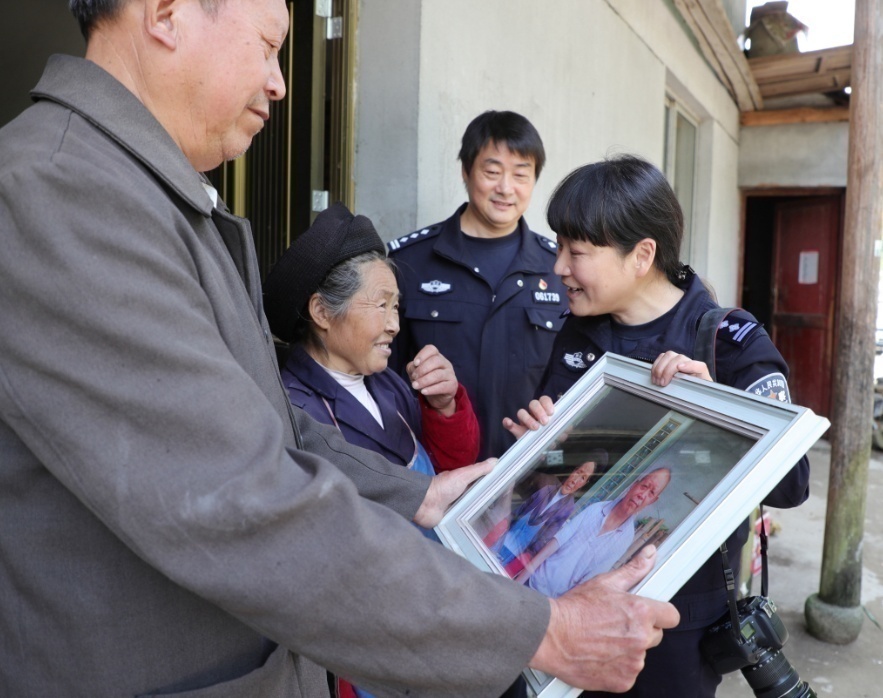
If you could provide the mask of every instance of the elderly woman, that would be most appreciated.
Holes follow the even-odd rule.
[[[321,422],[338,427],[349,442],[376,451],[393,462],[431,474],[475,462],[479,446],[478,424],[465,390],[458,384],[451,364],[432,345],[422,348],[407,367],[410,384],[387,367],[391,342],[399,330],[398,311],[399,293],[391,262],[386,258],[384,245],[368,218],[352,214],[339,202],[317,216],[313,225],[292,244],[268,275],[264,287],[265,310],[273,333],[292,347],[281,372],[292,403]]]

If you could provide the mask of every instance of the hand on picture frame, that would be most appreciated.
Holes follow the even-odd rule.
[[[627,564],[617,570],[602,574],[550,601],[553,607],[550,622],[539,648],[529,664],[532,668],[557,677],[572,686],[589,690],[624,692],[630,688],[643,667],[646,650],[660,643],[663,630],[674,627],[679,622],[679,614],[673,605],[628,593],[653,567],[657,550],[649,546]]]
[[[433,476],[423,501],[412,519],[415,523],[425,528],[431,528],[437,525],[451,504],[466,491],[470,484],[491,471],[497,462],[497,458],[491,458],[481,462],[459,468],[455,470],[443,472]]]
[[[516,437],[520,438],[529,431],[536,431],[542,426],[548,423],[554,412],[554,402],[550,396],[542,396],[538,399],[532,400],[527,407],[519,410],[516,415],[518,420],[517,424],[512,418],[506,417],[502,420],[502,426]]]

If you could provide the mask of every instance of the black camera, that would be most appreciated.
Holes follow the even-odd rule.
[[[747,682],[759,698],[816,698],[816,694],[806,682],[802,681],[781,651],[788,638],[788,633],[782,621],[777,614],[775,604],[765,596],[754,596],[737,601],[739,631],[734,631],[730,613],[725,614],[708,630],[701,643],[702,654],[718,673],[723,674],[740,669]]]

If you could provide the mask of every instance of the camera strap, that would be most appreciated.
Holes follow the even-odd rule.
[[[763,508],[762,503],[759,507],[760,518],[759,519],[760,525],[759,530],[761,565],[761,595],[767,598],[768,580],[767,547],[767,538]]]
[[[731,625],[731,629],[738,643],[742,643],[736,598],[736,590],[735,577],[729,561],[728,552],[726,541],[720,545],[720,550],[723,562],[723,569],[728,599],[728,603]]]
[[[739,644],[743,643],[736,596],[736,582],[734,573],[730,564],[726,542],[723,542],[720,547],[723,565],[723,570],[727,592],[730,618],[732,631]],[[767,539],[762,503],[759,507],[760,513],[760,523],[759,530],[761,565],[761,596],[766,597],[768,585]]]

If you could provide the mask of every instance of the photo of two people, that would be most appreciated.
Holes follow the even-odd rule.
[[[689,514],[752,446],[755,440],[608,386],[554,437],[536,458],[474,515],[470,523],[486,547],[482,554],[496,570],[553,598],[596,575],[623,565],[644,546],[654,543],[663,555],[665,542]]]

